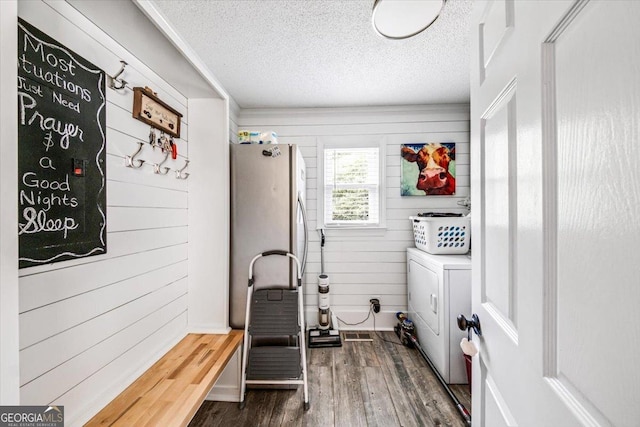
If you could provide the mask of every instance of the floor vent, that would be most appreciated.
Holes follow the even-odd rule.
[[[349,341],[372,342],[373,340],[370,333],[366,332],[344,332],[343,335],[343,340],[345,341]]]

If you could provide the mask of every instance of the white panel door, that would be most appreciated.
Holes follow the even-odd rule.
[[[635,315],[640,298],[640,129],[640,1],[523,1],[476,1],[472,23],[471,118],[473,269],[472,309],[479,316],[483,336],[473,336],[479,351],[473,362],[473,426],[640,426],[640,362],[640,324]]]

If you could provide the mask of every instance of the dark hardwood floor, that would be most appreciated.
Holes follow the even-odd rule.
[[[192,420],[190,427],[211,426],[377,426],[464,426],[458,412],[430,369],[417,350],[403,347],[393,332],[370,333],[374,342],[344,342],[341,348],[309,349],[308,370],[310,408],[306,413],[303,409],[302,386],[295,390],[248,390],[245,410],[240,410],[237,403],[221,402],[205,402]],[[462,404],[470,411],[470,394],[467,385],[451,386]]]

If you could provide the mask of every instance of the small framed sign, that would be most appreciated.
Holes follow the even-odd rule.
[[[149,88],[135,87],[134,92],[133,117],[176,138],[180,138],[180,123],[182,115],[177,111],[161,100]]]

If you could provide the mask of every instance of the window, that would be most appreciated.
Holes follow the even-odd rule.
[[[322,146],[317,153],[321,155],[322,193],[319,198],[322,205],[319,213],[320,219],[318,223],[320,227],[383,227],[383,189],[381,176],[383,171],[384,149],[378,144],[358,145],[348,145],[344,144],[340,146]]]

